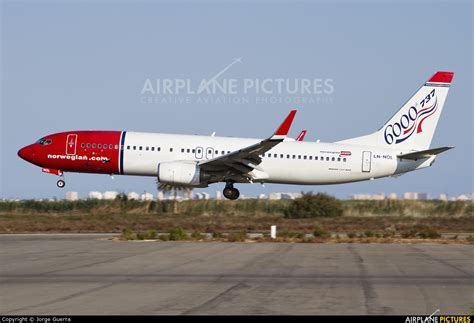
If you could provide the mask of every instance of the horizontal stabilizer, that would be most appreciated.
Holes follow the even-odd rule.
[[[397,157],[403,159],[416,160],[424,158],[428,158],[434,155],[437,155],[443,152],[451,149],[455,147],[452,146],[448,146],[446,147],[442,147],[425,150],[407,153],[398,155]]]

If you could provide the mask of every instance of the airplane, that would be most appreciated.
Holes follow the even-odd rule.
[[[240,196],[239,190],[234,185],[238,183],[272,183],[310,185],[348,183],[398,175],[432,166],[437,155],[454,147],[429,148],[454,75],[452,72],[437,72],[377,131],[367,135],[330,143],[285,140],[296,113],[293,109],[273,134],[265,139],[134,132],[128,131],[70,131],[44,136],[34,143],[18,150],[18,155],[23,159],[42,168],[43,172],[58,175],[57,187],[65,187],[64,173],[69,172],[149,176],[157,177],[159,182],[175,186],[204,187],[214,183],[225,183],[223,194],[227,199],[234,200]]]

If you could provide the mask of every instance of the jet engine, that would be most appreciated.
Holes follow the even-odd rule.
[[[197,164],[193,162],[179,161],[173,161],[169,162],[163,162],[158,164],[158,170],[157,174],[159,182],[172,184],[173,185],[196,186],[207,186],[207,182],[204,180],[205,175]]]

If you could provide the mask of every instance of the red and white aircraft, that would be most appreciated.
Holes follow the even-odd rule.
[[[44,172],[59,175],[58,187],[65,187],[63,172],[75,172],[128,175],[156,176],[159,182],[178,186],[205,187],[212,183],[225,182],[223,194],[227,199],[239,198],[239,191],[234,187],[234,183],[275,183],[312,185],[345,183],[398,175],[431,166],[438,154],[454,147],[429,148],[454,74],[450,72],[437,72],[422,86],[380,130],[368,135],[331,143],[285,140],[296,113],[293,109],[275,133],[266,139],[240,138],[131,132],[127,131],[69,131],[45,136],[34,143],[19,150],[18,156],[42,168]]]

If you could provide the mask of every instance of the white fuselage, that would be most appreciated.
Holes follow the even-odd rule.
[[[434,160],[434,156],[416,161],[398,159],[397,155],[403,151],[342,143],[327,143],[284,141],[273,148],[262,156],[263,160],[255,177],[255,181],[273,183],[317,185],[315,184],[331,184],[352,182],[378,178],[394,175],[430,166]],[[172,161],[198,161],[212,159],[248,146],[258,143],[261,139],[188,135],[144,133],[137,132],[126,132],[123,148],[123,175],[157,176],[158,163]]]

